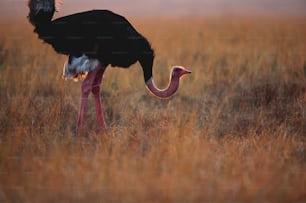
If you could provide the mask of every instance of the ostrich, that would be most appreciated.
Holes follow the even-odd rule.
[[[97,125],[106,128],[106,125],[100,95],[100,88],[104,72],[107,66],[127,68],[138,61],[139,61],[142,67],[145,81],[147,87],[152,94],[160,98],[168,98],[176,92],[179,86],[180,77],[191,72],[180,66],[173,67],[168,87],[163,90],[158,89],[153,82],[152,68],[154,57],[154,52],[148,40],[137,31],[124,17],[107,10],[92,10],[74,14],[52,20],[55,10],[56,12],[58,0],[29,0],[28,4],[29,10],[28,18],[31,24],[35,27],[34,32],[37,33],[39,38],[52,46],[57,53],[63,54],[69,56],[64,65],[63,77],[69,79],[74,79],[86,75],[82,82],[81,89],[81,103],[78,120],[77,131],[83,128],[88,97],[91,92],[93,93],[96,113],[96,119]]]

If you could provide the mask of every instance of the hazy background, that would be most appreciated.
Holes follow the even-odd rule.
[[[166,0],[128,0],[68,0],[63,0],[64,4],[61,8],[61,12],[56,15],[58,16],[65,15],[76,12],[93,9],[108,9],[129,16],[170,16],[199,15],[203,16],[208,15],[273,15],[271,16],[280,15],[290,15],[297,16],[306,15],[306,0]],[[26,16],[28,11],[26,5],[28,0],[0,0],[0,13],[2,20],[7,17],[12,18],[18,18]]]

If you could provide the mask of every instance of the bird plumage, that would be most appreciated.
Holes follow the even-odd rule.
[[[35,25],[49,22],[52,18],[56,9],[57,0],[29,0],[28,5],[28,6],[30,10],[28,17],[31,24],[35,26]]]
[[[70,15],[53,20],[51,20],[56,8],[51,6],[52,0],[41,1],[35,0],[31,0],[29,4],[30,10],[29,18],[31,23],[35,26],[34,32],[38,34],[39,38],[53,47],[56,52],[75,57],[80,57],[84,55],[90,59],[98,59],[104,66],[111,65],[126,68],[140,60],[143,68],[146,82],[152,75],[152,65],[146,61],[153,61],[154,57],[154,52],[148,40],[139,33],[136,30],[124,17],[107,10],[93,10]],[[38,6],[32,2],[39,2]]]

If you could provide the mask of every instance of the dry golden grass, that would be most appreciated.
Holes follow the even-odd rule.
[[[184,65],[193,71],[192,75],[184,78],[178,93],[169,100],[160,100],[150,96],[144,85],[141,67],[137,64],[127,70],[109,68],[103,81],[102,96],[109,128],[107,132],[94,130],[94,109],[92,100],[88,110],[88,139],[74,138],[79,102],[80,84],[61,80],[61,71],[65,57],[57,54],[48,46],[41,43],[33,33],[30,25],[19,22],[14,25],[2,24],[0,37],[0,202],[279,202],[306,202],[306,169],[305,146],[306,124],[306,27],[305,19],[266,18],[250,19],[193,18],[187,19],[130,20],[151,42],[156,52],[154,68],[156,84],[166,86],[171,65]]]

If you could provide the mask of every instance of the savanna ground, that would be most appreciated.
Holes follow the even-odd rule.
[[[155,81],[159,87],[166,87],[171,65],[184,65],[194,72],[184,77],[178,93],[168,100],[160,100],[150,95],[145,87],[140,65],[136,64],[129,69],[108,68],[105,75],[101,94],[109,127],[107,131],[95,129],[94,105],[91,97],[88,110],[87,131],[88,138],[75,138],[75,132],[80,94],[80,83],[65,81],[61,78],[63,64],[66,58],[55,53],[50,46],[42,44],[32,32],[33,28],[26,21],[12,24],[2,22],[0,40],[0,202],[306,202],[306,158],[305,146],[306,124],[306,22],[304,18],[256,18],[250,19],[228,18],[194,18],[190,19],[130,19],[136,28],[150,40],[156,52],[154,67]]]

